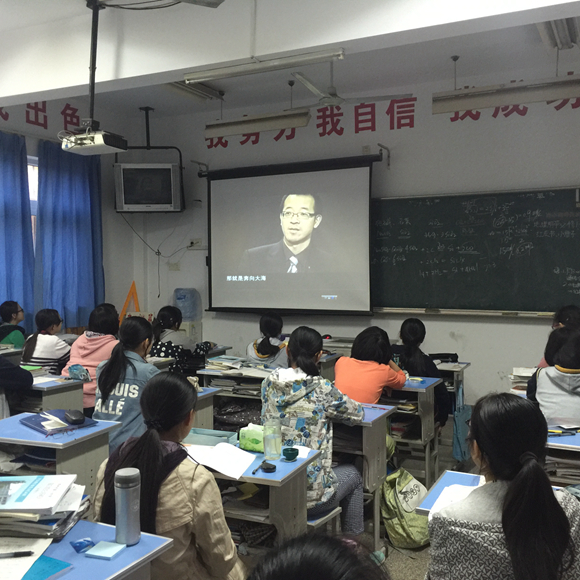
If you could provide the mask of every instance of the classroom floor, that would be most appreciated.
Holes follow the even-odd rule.
[[[386,568],[390,576],[390,580],[424,580],[429,564],[429,546],[415,550],[400,550],[391,548],[386,561]]]

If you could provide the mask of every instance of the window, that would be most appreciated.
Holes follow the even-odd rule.
[[[28,166],[28,173],[29,195],[31,211],[33,245],[34,249],[36,245],[36,230],[37,216],[38,194],[38,157],[27,156]]]

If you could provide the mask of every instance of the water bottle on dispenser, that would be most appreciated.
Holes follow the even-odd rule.
[[[115,508],[116,535],[115,542],[121,544],[129,546],[136,544],[140,541],[140,473],[137,468],[124,468],[116,471],[114,478]]]

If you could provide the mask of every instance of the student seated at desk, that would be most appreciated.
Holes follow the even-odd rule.
[[[320,534],[307,534],[290,540],[270,551],[260,562],[250,575],[249,580],[388,580],[388,575],[383,566],[377,566],[366,549],[351,539],[327,536]]]
[[[536,375],[537,388],[534,396],[547,420],[559,418],[574,421],[580,421],[580,331],[574,331],[568,338],[566,342],[554,355],[554,366],[539,369]],[[564,328],[559,330],[564,333]]]
[[[14,408],[30,390],[33,384],[33,376],[30,372],[15,365],[8,360],[0,356],[0,420],[9,417],[11,408]]]
[[[392,351],[388,335],[383,329],[373,326],[364,330],[355,338],[351,351],[351,357],[341,357],[335,364],[335,385],[340,391],[356,401],[363,403],[374,404],[378,402],[385,387],[390,395],[390,389],[401,389],[406,381],[406,375],[392,360]]]
[[[426,333],[425,326],[422,321],[416,318],[408,318],[401,324],[400,335],[403,345],[392,345],[394,356],[400,367],[412,376],[442,378],[440,373],[432,359],[419,348],[425,339]],[[445,384],[441,383],[434,388],[435,401],[435,421],[442,427],[446,424],[451,410],[450,399]]]
[[[114,348],[118,343],[116,336],[119,330],[119,322],[117,312],[107,307],[99,306],[92,311],[89,317],[88,328],[71,346],[70,357],[69,361],[62,371],[63,376],[69,376],[68,368],[73,365],[78,364],[83,366],[88,372],[92,380],[83,384],[83,406],[85,415],[91,418],[94,411],[96,387],[96,369],[100,363],[109,359]]]
[[[283,326],[283,320],[281,316],[274,311],[270,311],[261,316],[259,325],[262,338],[256,340],[250,343],[247,347],[247,357],[250,362],[266,365],[273,368],[288,368],[288,359],[286,349],[287,343],[279,339]]]
[[[169,367],[168,371],[185,373],[191,361],[192,357],[204,357],[212,348],[212,343],[207,341],[199,343],[194,343],[184,332],[178,331],[182,322],[182,314],[179,308],[172,306],[166,306],[161,308],[153,324],[154,338],[154,343],[150,354],[155,357],[168,358],[174,358],[175,362]]]
[[[113,349],[110,359],[99,364],[96,371],[97,385],[94,420],[120,421],[123,425],[111,433],[109,444],[111,452],[130,437],[140,436],[145,430],[139,403],[142,391],[147,381],[160,372],[156,367],[146,362],[145,357],[151,348],[153,337],[153,330],[151,325],[145,318],[131,317],[124,320],[119,329],[119,342]]]
[[[307,493],[308,517],[322,514],[335,508],[340,504],[342,508],[342,532],[357,535],[364,531],[363,512],[363,492],[361,475],[353,465],[340,465],[331,469],[332,455],[333,420],[350,425],[360,423],[364,416],[362,406],[341,393],[332,383],[320,376],[317,364],[322,354],[322,337],[316,330],[303,326],[295,329],[289,339],[288,350],[290,369],[275,369],[263,382],[261,391],[262,405],[262,420],[280,419],[283,444],[302,445],[322,452],[307,467],[308,486]]]
[[[10,344],[17,348],[23,348],[26,336],[24,328],[18,325],[24,320],[24,311],[16,301],[6,301],[0,305],[0,315],[2,322],[0,325],[0,344]]]
[[[573,334],[577,331],[570,327],[561,326],[553,330],[550,334],[544,351],[543,366],[539,366],[535,373],[528,381],[526,394],[527,398],[536,402],[537,380],[538,375],[542,369],[555,366],[555,357],[558,352],[568,341]]]
[[[132,437],[122,444],[99,469],[95,496],[95,513],[98,521],[115,525],[114,474],[119,469],[129,467],[139,468],[141,476],[140,519],[142,531],[173,539],[173,546],[151,562],[151,580],[206,580],[214,579],[243,580],[246,575],[245,568],[237,556],[237,552],[224,516],[220,492],[213,476],[206,468],[194,462],[180,443],[187,436],[193,425],[197,395],[195,388],[181,374],[163,373],[152,378],[143,389],[140,404],[146,430],[139,438]]]
[[[61,331],[63,322],[57,310],[51,309],[43,309],[38,311],[35,317],[35,321],[37,328],[37,332],[28,337],[25,343],[21,359],[21,364],[30,365],[37,365],[41,366],[51,374],[59,375],[69,359],[71,347],[55,335]]]
[[[564,490],[553,491],[543,467],[547,437],[547,422],[534,403],[511,393],[489,394],[479,400],[473,408],[469,436],[472,457],[487,481],[484,486],[476,488],[464,499],[448,506],[433,515],[429,525],[431,541],[431,560],[427,577],[431,580],[511,580],[577,580],[580,576],[580,502]]]

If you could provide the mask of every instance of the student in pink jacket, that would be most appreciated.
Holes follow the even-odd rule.
[[[119,328],[119,320],[116,310],[106,305],[100,305],[91,312],[88,324],[88,329],[73,343],[70,353],[70,359],[61,374],[69,376],[68,367],[79,363],[88,371],[92,381],[83,383],[83,409],[86,416],[91,417],[94,411],[96,387],[96,368],[101,362],[109,359],[113,349],[118,342],[116,338]]]

